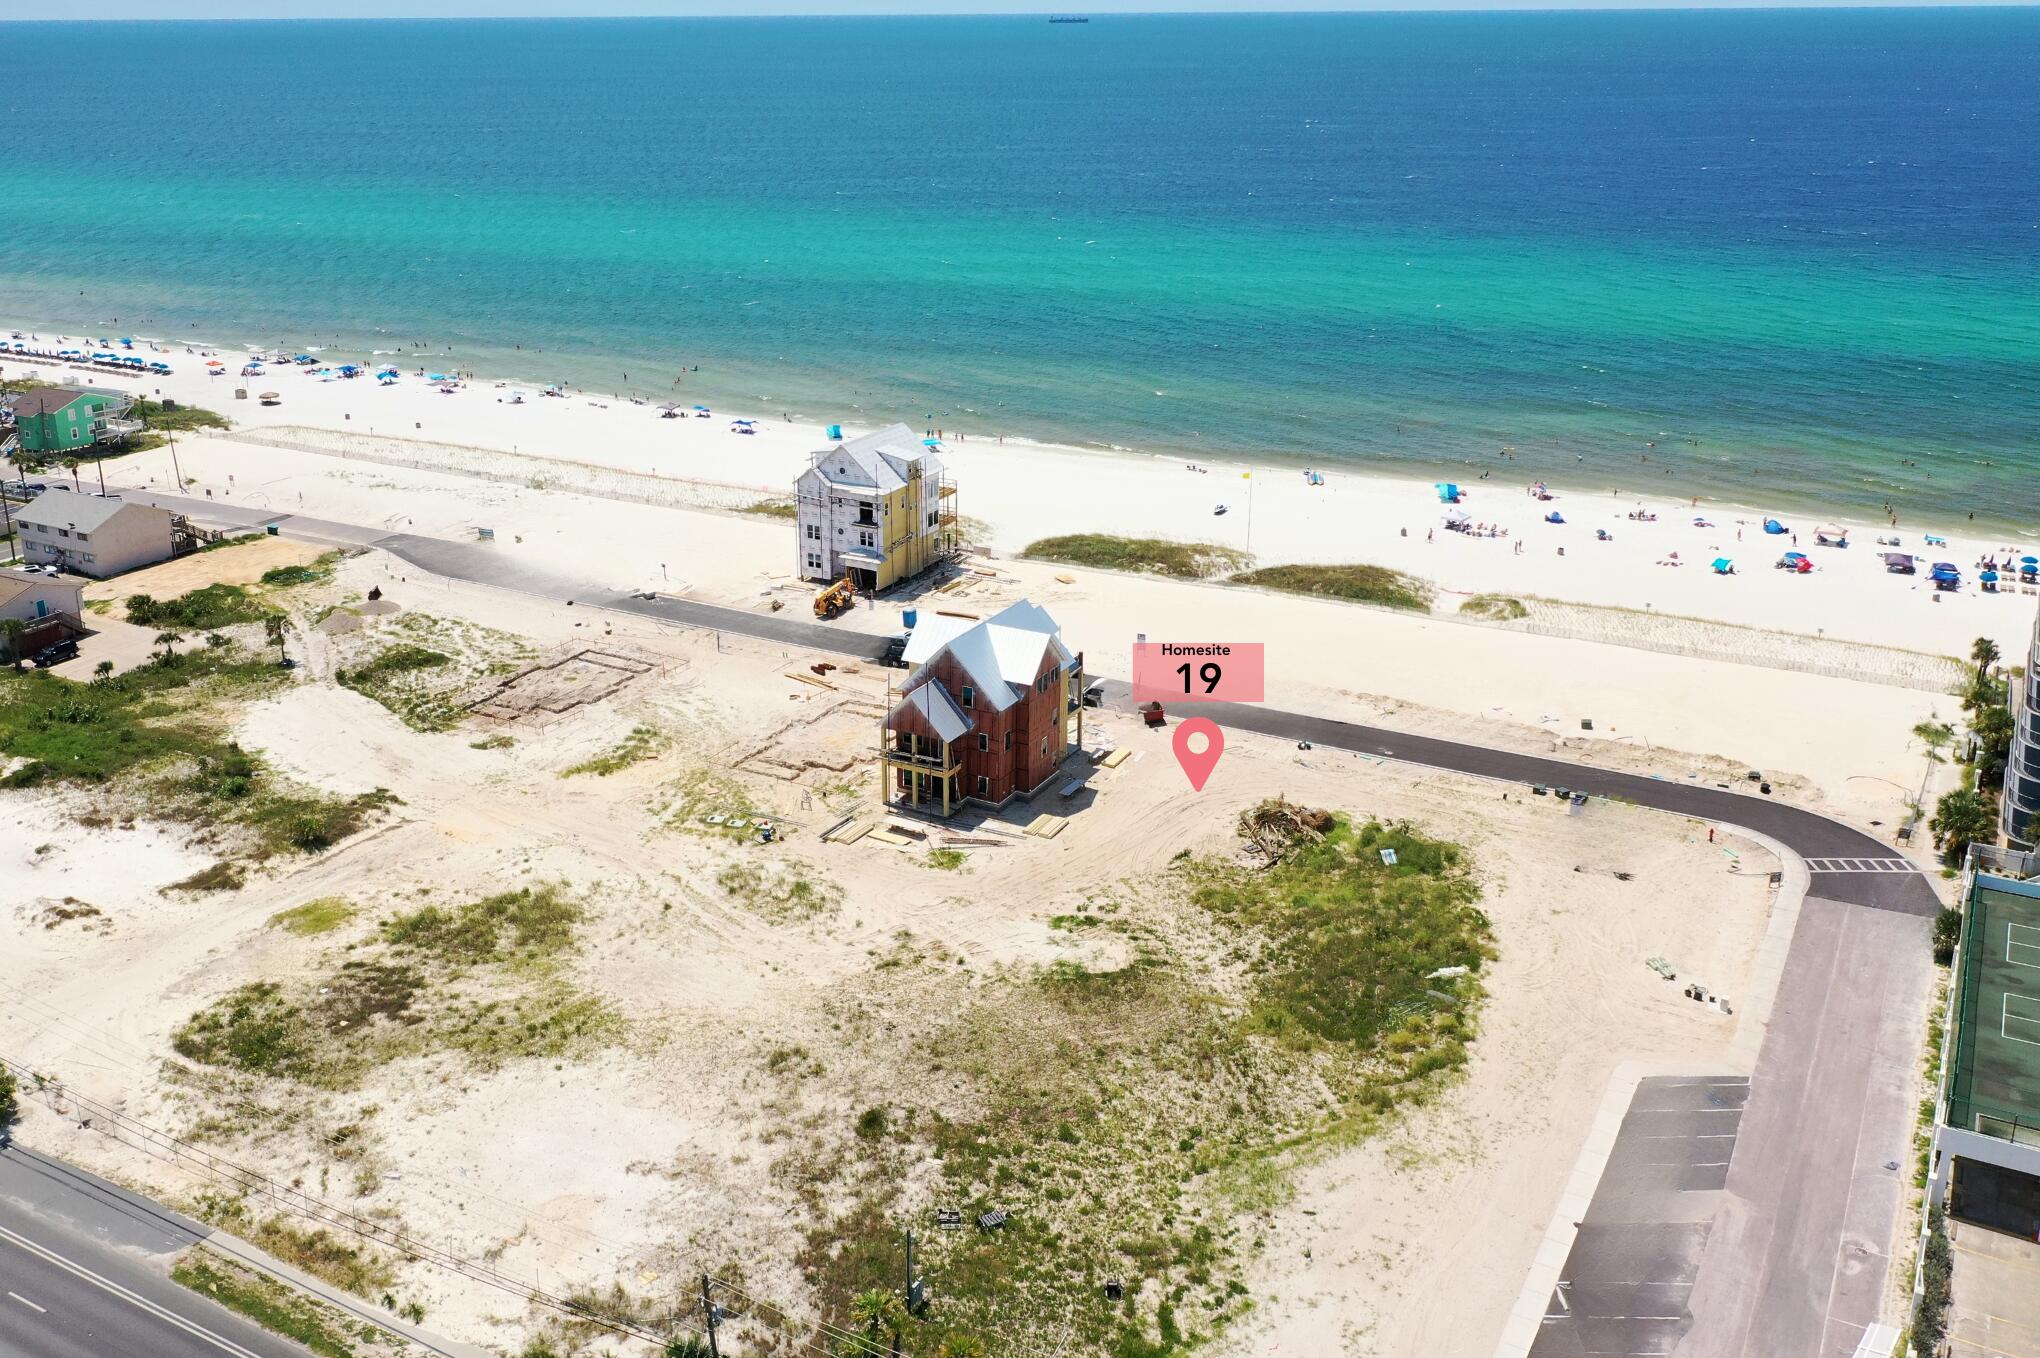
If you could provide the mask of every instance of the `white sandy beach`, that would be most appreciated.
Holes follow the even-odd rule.
[[[1507,537],[1466,536],[1443,529],[1445,509],[1430,482],[1331,467],[1315,487],[1297,470],[1210,461],[1194,472],[1180,459],[954,436],[943,439],[942,456],[958,480],[960,512],[989,524],[990,545],[1010,555],[1040,537],[1084,531],[1217,543],[1251,551],[1258,564],[1364,562],[1393,567],[1436,583],[1447,609],[1455,595],[1496,592],[1701,617],[1944,654],[1965,654],[1976,635],[1992,635],[2009,656],[2023,651],[2033,618],[2033,596],[1981,593],[1974,582],[1978,560],[2029,546],[1963,535],[1950,524],[1888,525],[1842,520],[1853,532],[1846,550],[1813,546],[1817,518],[1779,514],[1797,536],[1762,533],[1767,508],[1553,487],[1554,500],[1536,501],[1505,460],[1483,481],[1444,460],[1438,476],[1460,482],[1471,521],[1506,531]],[[471,446],[725,483],[784,497],[812,451],[828,444],[824,427],[782,420],[776,413],[716,410],[711,418],[661,419],[657,408],[591,392],[546,399],[539,384],[476,380],[447,395],[409,370],[387,388],[369,377],[321,380],[293,367],[272,365],[263,377],[238,378],[244,349],[219,349],[228,377],[207,378],[204,353],[165,343],[160,358],[176,368],[168,379],[75,372],[75,379],[218,409],[242,428],[306,426]],[[1937,596],[1924,577],[1886,574],[1877,538],[1899,535],[1905,551],[1964,569],[1963,589]],[[1782,552],[1798,549],[1815,559],[1815,572],[1801,577],[1773,568]],[[71,370],[0,361],[0,372],[74,381]],[[235,474],[238,497],[261,493],[271,479],[259,470]],[[1716,575],[1709,564],[1724,555],[1735,562],[1736,575]],[[735,417],[756,418],[756,434],[733,433]],[[84,345],[41,333],[40,343],[66,348]],[[264,407],[252,397],[273,389],[282,403]],[[1925,546],[1926,533],[1945,534],[1946,547]],[[1632,521],[1631,512],[1655,513],[1656,522]],[[573,477],[563,472],[556,488],[573,489]]]

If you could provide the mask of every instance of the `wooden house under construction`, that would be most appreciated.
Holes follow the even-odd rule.
[[[985,621],[939,616],[923,619],[911,634],[905,655],[910,676],[882,726],[880,756],[887,803],[950,814],[965,801],[997,807],[1015,797],[1030,796],[1055,778],[1066,756],[1081,745],[1083,660],[1062,643],[1057,624],[1047,612],[1023,599]]]

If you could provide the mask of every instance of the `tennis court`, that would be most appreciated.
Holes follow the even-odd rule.
[[[1978,884],[1971,900],[1963,938],[1956,1031],[1949,1094],[1949,1125],[2029,1145],[2040,1145],[2040,900]]]

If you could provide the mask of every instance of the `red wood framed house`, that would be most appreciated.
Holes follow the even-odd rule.
[[[949,814],[965,801],[994,806],[1038,790],[1054,778],[1067,755],[1081,744],[1082,656],[1063,645],[1056,623],[1045,610],[1023,600],[982,622],[936,616],[917,624],[904,655],[911,674],[883,725],[880,755],[887,801]]]

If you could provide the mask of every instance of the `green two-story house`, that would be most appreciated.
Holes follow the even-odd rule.
[[[140,432],[142,421],[128,417],[134,400],[124,392],[93,388],[44,387],[21,394],[12,407],[22,452],[32,455],[60,455]]]

